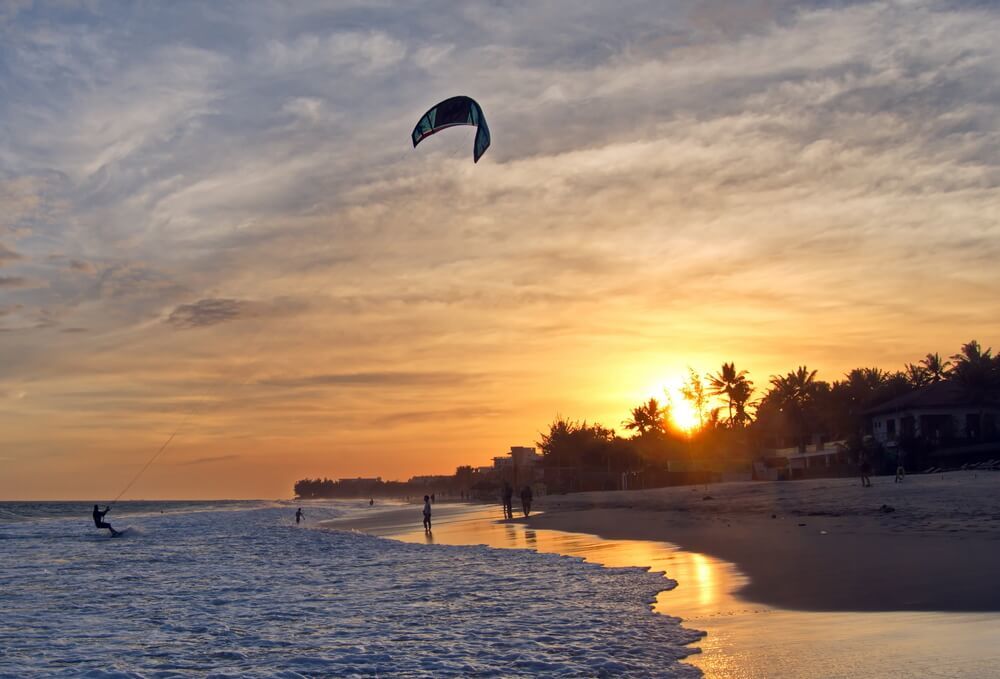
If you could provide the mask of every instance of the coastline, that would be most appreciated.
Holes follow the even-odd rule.
[[[532,529],[591,535],[605,539],[665,543],[734,564],[745,577],[735,593],[741,600],[790,610],[855,612],[896,611],[1000,612],[1000,589],[988,585],[1000,570],[1000,473],[953,472],[949,474],[910,476],[901,485],[879,477],[872,488],[862,488],[853,478],[778,482],[740,482],[629,491],[596,492],[544,497],[535,502],[539,514],[504,522],[497,505],[448,504],[435,508],[435,520],[466,517],[468,522],[494,516],[497,524],[516,523]],[[413,507],[397,506],[329,526],[391,537],[407,536],[415,527]],[[451,531],[450,541],[488,540],[482,534],[470,536]],[[492,546],[511,546],[504,536]]]
[[[607,566],[640,566],[663,572],[678,583],[674,589],[665,584],[653,607],[654,612],[683,620],[683,626],[707,632],[695,645],[700,651],[684,659],[709,678],[791,676],[813,679],[834,677],[879,676],[893,679],[920,675],[980,677],[1000,661],[1000,652],[993,641],[1000,632],[1000,615],[990,612],[944,612],[915,609],[886,610],[838,602],[833,610],[798,610],[749,601],[755,584],[739,566],[708,553],[692,551],[697,538],[721,552],[736,549],[730,544],[737,532],[812,549],[814,538],[797,539],[799,530],[812,529],[819,540],[825,523],[852,536],[856,546],[882,553],[897,546],[878,525],[880,514],[863,503],[853,505],[851,479],[816,482],[733,484],[655,490],[551,496],[540,501],[546,512],[526,520],[503,521],[499,505],[436,505],[433,536],[422,533],[419,506],[384,507],[368,516],[324,522],[323,529],[356,530],[409,543],[482,544],[500,548],[527,549],[579,557]],[[869,503],[885,493],[894,493],[899,519],[892,529],[919,547],[924,537],[942,536],[946,547],[961,541],[1000,550],[994,531],[977,526],[976,511],[989,511],[993,489],[1000,484],[1000,474],[970,485],[961,476],[943,479],[956,486],[944,494],[923,488],[928,481],[910,484],[905,493],[894,487],[859,497]],[[793,581],[816,580],[799,559],[788,572]],[[992,574],[986,579],[968,583],[983,598],[992,597]],[[779,519],[756,520],[745,515],[772,506]],[[956,494],[967,498],[944,515],[932,505],[953,503]],[[689,521],[689,544],[681,546],[681,520]],[[764,559],[779,560],[761,544],[752,546]],[[964,533],[952,534],[962,522],[972,522]],[[886,599],[878,595],[872,601],[886,609]],[[814,593],[822,584],[814,581],[808,588]]]
[[[1000,612],[1000,589],[987,585],[1000,570],[1000,473],[955,472],[951,474],[912,476],[899,485],[883,477],[871,488],[862,488],[853,478],[779,482],[748,482],[547,497],[540,504],[546,512],[526,521],[532,527],[595,534],[606,538],[665,541],[734,563],[750,578],[737,594],[744,600],[794,610],[837,611],[915,611]]]
[[[828,518],[737,521],[692,518],[677,512],[622,509],[581,509],[546,512],[525,522],[533,528],[593,534],[603,538],[670,542],[686,550],[708,554],[735,564],[749,579],[736,593],[743,600],[791,610],[855,612],[894,611],[1000,612],[1000,592],[990,584],[1000,568],[1000,539],[977,536],[913,535],[884,532],[837,532],[841,528]]]

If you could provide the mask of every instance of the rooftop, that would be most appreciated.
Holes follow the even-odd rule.
[[[865,414],[874,415],[910,410],[971,407],[979,405],[970,392],[954,381],[945,380],[931,384],[867,409]],[[989,396],[984,404],[990,407],[1000,407],[1000,393],[994,393]]]

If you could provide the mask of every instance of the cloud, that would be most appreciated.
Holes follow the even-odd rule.
[[[237,454],[228,454],[224,455],[208,456],[188,460],[175,462],[174,464],[180,466],[186,466],[210,464],[236,459],[240,459],[241,456]]]
[[[7,247],[2,243],[0,243],[0,266],[3,266],[7,262],[20,260],[24,258],[21,255]]]
[[[0,276],[0,288],[18,288],[31,287],[34,283],[26,278],[18,276]]]
[[[333,386],[356,387],[405,387],[422,386],[427,387],[440,386],[444,387],[465,384],[477,379],[475,375],[447,372],[365,372],[333,373],[266,379],[259,383],[265,386],[284,387],[289,388]]]
[[[69,269],[73,271],[91,275],[95,274],[97,270],[95,266],[90,262],[77,259],[70,259],[68,263]]]
[[[203,299],[191,304],[184,304],[175,308],[166,319],[167,323],[180,328],[190,328],[205,327],[239,319],[243,316],[246,310],[246,303],[240,300],[222,298],[224,299]]]
[[[205,298],[192,303],[179,305],[173,309],[164,322],[179,328],[190,328],[205,327],[248,318],[263,318],[272,319],[298,313],[308,308],[308,304],[296,298],[282,296],[266,301],[243,300],[230,298]]]

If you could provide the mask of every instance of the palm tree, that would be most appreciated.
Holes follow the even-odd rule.
[[[623,421],[622,426],[631,431],[636,431],[639,436],[654,432],[661,433],[666,430],[666,424],[667,408],[660,405],[656,398],[650,398],[648,402],[632,409],[631,414],[631,419]]]
[[[771,395],[779,405],[780,409],[788,413],[796,423],[799,430],[799,450],[805,450],[805,415],[806,409],[811,403],[816,393],[817,385],[815,378],[817,370],[810,371],[804,366],[800,366],[796,371],[790,372],[783,376],[772,376],[770,380],[772,387]]]
[[[915,388],[921,388],[936,380],[932,380],[932,376],[928,368],[921,364],[915,364],[907,363],[905,367],[905,378],[910,385]]]
[[[736,426],[745,427],[751,424],[753,420],[747,409],[755,403],[750,400],[753,394],[753,384],[748,380],[744,380],[734,385],[730,393],[730,398],[734,412],[732,418],[733,422]]]
[[[954,364],[950,375],[960,386],[969,398],[979,409],[978,420],[979,418],[978,437],[982,437],[984,433],[983,428],[986,401],[1000,389],[1000,357],[993,357],[991,348],[983,349],[977,340],[972,340],[962,346],[961,352],[951,357]]]
[[[952,366],[951,361],[943,360],[939,354],[935,353],[928,353],[925,358],[920,361],[920,365],[925,368],[930,378],[930,382],[935,383],[946,378]]]
[[[746,378],[747,370],[736,371],[734,363],[724,363],[721,369],[717,374],[708,376],[710,390],[710,394],[716,396],[726,396],[728,408],[728,423],[731,428],[734,424],[734,410],[736,410],[737,402],[733,395],[743,396],[744,406],[753,390],[752,383]]]

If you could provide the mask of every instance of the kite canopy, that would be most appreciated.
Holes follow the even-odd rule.
[[[415,147],[425,138],[443,129],[459,125],[469,125],[477,127],[474,145],[474,163],[478,161],[490,145],[490,132],[481,108],[477,102],[468,96],[456,96],[443,101],[428,110],[422,117],[412,132],[412,140]]]

